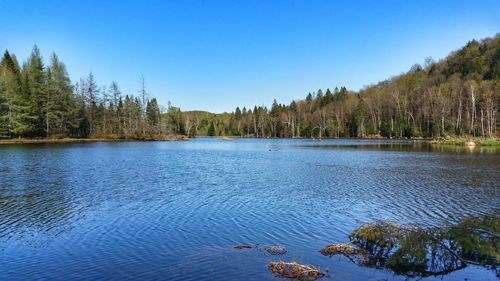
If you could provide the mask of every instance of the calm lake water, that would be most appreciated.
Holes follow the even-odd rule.
[[[382,219],[433,226],[456,222],[466,216],[483,214],[500,209],[500,151],[457,148],[432,148],[428,146],[382,141],[334,140],[320,142],[304,140],[264,140],[244,139],[233,141],[213,139],[196,139],[185,142],[137,142],[52,145],[0,145],[0,280],[78,280],[82,279],[129,280],[283,280],[273,276],[265,266],[272,260],[295,261],[314,265],[329,270],[329,275],[319,280],[405,280],[404,276],[395,275],[389,270],[360,267],[341,257],[324,257],[318,251],[329,242],[346,242],[351,231],[362,223]],[[442,277],[428,277],[423,280],[498,280],[493,271],[476,266],[470,266]],[[232,247],[240,243],[285,246],[289,252],[282,256],[272,256],[258,249],[237,250]]]

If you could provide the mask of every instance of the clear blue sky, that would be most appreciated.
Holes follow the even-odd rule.
[[[92,71],[100,85],[109,85],[112,80],[117,81],[124,94],[137,94],[140,76],[144,75],[148,89],[164,106],[169,101],[185,110],[231,111],[237,106],[269,105],[274,98],[283,103],[302,98],[310,91],[341,86],[356,90],[407,70],[415,63],[422,63],[426,56],[441,59],[470,40],[493,36],[500,31],[500,0],[450,1],[429,0],[409,1],[402,0],[344,1],[284,0],[172,1],[42,1],[0,0],[0,48],[12,51],[22,62],[28,56],[34,44],[38,45],[47,61],[52,52],[56,52],[67,67],[73,82]]]

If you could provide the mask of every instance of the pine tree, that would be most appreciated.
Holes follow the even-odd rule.
[[[67,134],[78,126],[78,123],[76,119],[77,111],[76,104],[74,98],[72,86],[64,64],[60,62],[55,52],[51,57],[51,63],[47,70],[47,101],[45,110],[46,116],[46,128],[47,136],[49,136],[53,133],[62,136]]]
[[[152,133],[156,134],[160,134],[159,133],[160,113],[159,105],[158,104],[156,98],[151,99],[153,100],[147,102],[146,113],[148,126],[152,132]]]
[[[119,88],[117,82],[113,81],[110,86],[109,94],[113,105],[113,107],[109,109],[114,112],[113,125],[114,123],[113,130],[112,130],[114,134],[122,134],[122,118],[121,114],[123,110],[123,105],[121,96],[121,92]]]
[[[45,129],[46,109],[47,104],[46,75],[45,69],[40,51],[36,45],[35,45],[26,64],[23,65],[23,69],[26,86],[25,89],[30,102],[29,115],[31,122],[30,132],[28,134],[33,137],[41,137],[46,135]]]
[[[95,132],[97,121],[96,115],[97,113],[97,106],[99,98],[99,90],[96,82],[91,71],[86,80],[84,93],[86,106],[87,118],[89,122],[89,135],[94,136],[96,132]]]
[[[0,64],[0,136],[14,137],[23,136],[29,131],[29,125],[30,121],[29,116],[29,107],[26,100],[22,94],[21,75],[18,63],[15,57],[10,55],[6,50]]]
[[[141,76],[140,82],[141,88],[139,91],[139,96],[138,103],[140,111],[140,114],[138,115],[140,123],[141,124],[143,137],[145,137],[146,131],[146,108],[148,100],[148,92],[146,91],[145,80],[144,76]]]
[[[210,123],[210,126],[208,127],[207,134],[209,136],[215,136],[215,128],[214,123],[212,120]]]
[[[121,96],[119,98],[118,105],[116,111],[118,127],[118,131],[117,132],[120,137],[123,137],[124,135],[124,112],[124,105]]]

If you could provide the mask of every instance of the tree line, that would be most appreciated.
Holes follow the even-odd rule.
[[[94,137],[132,138],[136,139],[159,138],[167,135],[206,136],[289,137],[327,138],[350,137],[382,137],[399,138],[461,136],[497,137],[498,127],[497,118],[500,100],[500,35],[479,41],[473,40],[438,63],[430,58],[426,59],[424,65],[416,64],[407,72],[357,91],[350,91],[344,87],[322,90],[308,94],[305,99],[293,101],[287,105],[274,101],[270,107],[256,105],[252,108],[238,107],[232,112],[219,114],[200,111],[183,112],[169,103],[167,107],[162,107],[148,92],[142,77],[137,95],[122,95],[117,83],[113,82],[108,86],[98,86],[92,73],[72,85],[63,63],[53,54],[48,65],[44,64],[39,49],[35,46],[27,61],[20,66],[15,56],[6,51],[0,62],[0,138],[74,137],[83,138]]]
[[[274,101],[271,107],[257,106],[248,109],[237,107],[232,113],[214,114],[203,112],[188,112],[183,115],[186,135],[224,135],[266,137],[307,137],[311,138],[364,137],[385,137],[398,138],[460,136],[466,135],[492,138],[497,136],[498,123],[497,118],[500,100],[500,35],[479,41],[473,40],[459,50],[452,53],[446,58],[437,62],[427,57],[424,65],[416,64],[407,72],[376,84],[368,86],[358,92],[350,91],[343,87],[310,93],[303,100],[293,101],[289,105],[280,104]]]
[[[137,96],[122,94],[117,82],[110,83],[109,87],[103,86],[98,86],[92,73],[73,85],[70,80],[65,65],[61,62],[56,54],[52,54],[48,66],[44,63],[39,49],[35,46],[26,62],[20,66],[15,55],[11,54],[6,50],[0,62],[0,138],[55,138],[59,137],[90,138],[106,137],[143,139],[148,138],[159,138],[166,135],[176,134],[179,130],[180,110],[170,105],[166,108],[161,108],[155,97],[151,98],[145,87],[144,78],[141,78],[140,89]]]

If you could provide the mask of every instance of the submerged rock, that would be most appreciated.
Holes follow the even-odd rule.
[[[278,246],[269,246],[264,248],[264,250],[268,253],[272,255],[281,255],[286,253],[287,251],[288,250],[284,247]]]
[[[233,248],[238,249],[251,249],[256,247],[255,245],[239,244],[234,246],[233,247]]]
[[[270,262],[268,265],[268,269],[278,276],[283,277],[294,279],[302,281],[313,281],[326,275],[315,267],[311,265],[305,265],[299,264],[295,262],[287,262],[279,261],[277,262]]]

